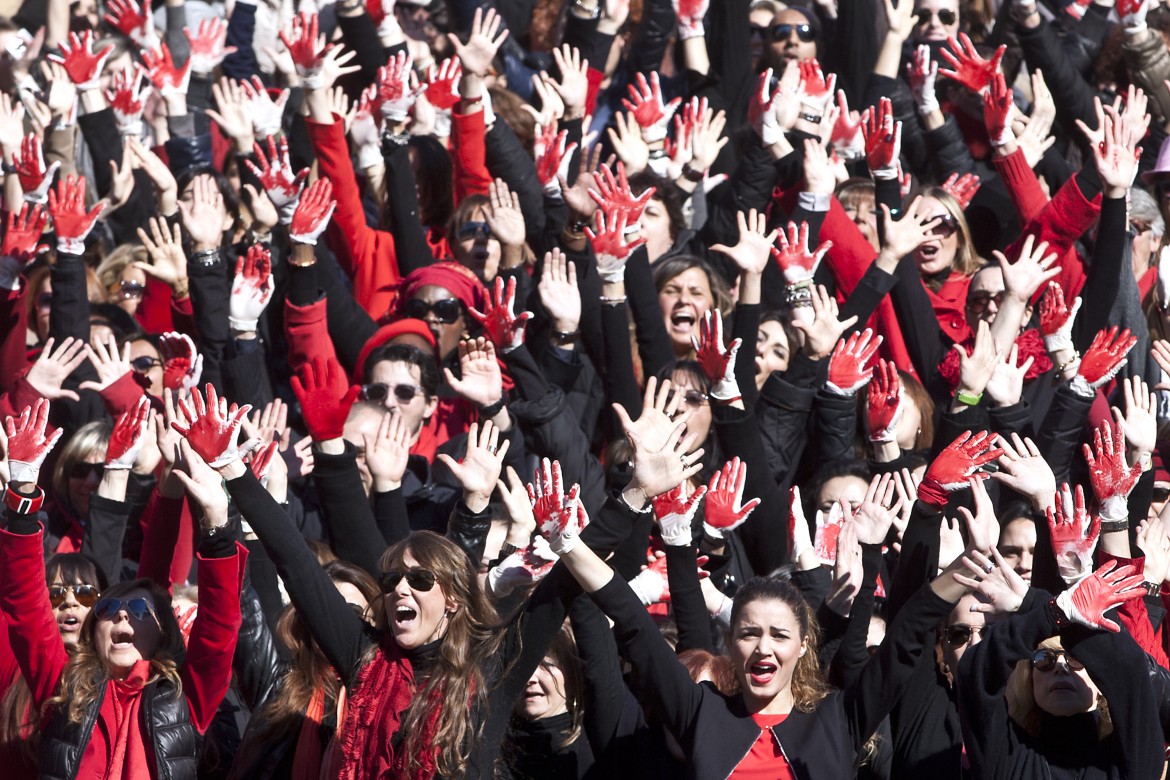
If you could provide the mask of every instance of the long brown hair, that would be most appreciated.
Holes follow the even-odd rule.
[[[97,621],[95,610],[91,610],[83,622],[78,643],[62,673],[57,694],[46,702],[45,710],[61,711],[71,723],[81,724],[87,710],[96,700],[100,691],[110,679],[109,671],[98,655],[94,645],[94,633]],[[137,579],[112,586],[102,593],[102,597],[123,598],[136,591],[146,591],[152,598],[160,628],[159,645],[150,659],[151,674],[147,685],[164,679],[170,682],[177,698],[183,691],[178,669],[185,659],[185,650],[181,632],[172,610],[170,594],[149,579]]]
[[[1009,715],[1024,731],[1035,737],[1039,737],[1043,711],[1035,699],[1031,658],[1030,656],[1017,662],[1006,684],[1005,691]],[[1099,712],[1098,725],[1098,737],[1103,740],[1113,732],[1113,726],[1107,702],[1102,694],[1098,694],[1097,703]],[[1063,650],[1060,640],[1054,637],[1041,642],[1037,649]]]
[[[476,723],[475,719],[487,706],[488,683],[483,666],[495,655],[501,637],[496,612],[480,586],[476,571],[466,553],[451,541],[430,531],[418,531],[388,549],[381,558],[379,570],[405,569],[404,559],[409,554],[419,566],[433,572],[444,596],[459,606],[448,615],[446,631],[441,640],[437,656],[426,680],[415,693],[410,707],[402,720],[405,730],[403,745],[412,772],[420,768],[419,757],[427,747],[420,745],[422,726],[431,720],[429,710],[438,705],[437,726],[433,735],[433,745],[441,747],[436,756],[438,774],[450,778],[462,777],[483,721]],[[385,628],[385,609],[374,610],[379,628]]]

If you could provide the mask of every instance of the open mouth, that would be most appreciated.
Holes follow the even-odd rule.
[[[919,247],[919,252],[924,260],[932,260],[939,254],[940,248],[938,245],[932,244],[924,244]]]
[[[412,626],[417,617],[417,611],[409,607],[404,606],[398,606],[395,610],[394,624],[398,627],[404,629]]]
[[[753,684],[758,686],[767,684],[772,681],[777,671],[777,665],[767,662],[758,662],[751,665],[750,670],[750,676]]]
[[[121,629],[114,631],[111,635],[111,642],[115,650],[124,650],[133,648],[133,632],[128,630]]]
[[[81,622],[76,616],[68,615],[58,620],[59,629],[69,631],[75,631],[80,628]]]
[[[675,311],[671,314],[670,321],[673,328],[677,330],[684,330],[688,331],[694,328],[697,318],[691,310],[687,309],[681,309]]]

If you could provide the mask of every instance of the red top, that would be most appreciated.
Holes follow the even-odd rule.
[[[756,714],[751,717],[761,728],[761,733],[749,752],[741,761],[729,777],[729,780],[796,780],[794,775],[779,743],[771,730],[775,726],[783,722],[788,716],[787,714],[775,715]]]

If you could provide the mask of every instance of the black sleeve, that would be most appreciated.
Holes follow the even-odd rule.
[[[1057,109],[1060,127],[1073,128],[1075,119],[1091,124],[1095,124],[1094,90],[1074,67],[1062,48],[1055,30],[1049,22],[1042,20],[1038,27],[1029,29],[1017,24],[1015,30],[1030,70],[1043,73],[1052,93]]]
[[[362,68],[353,81],[363,87],[377,81],[378,69],[387,64],[387,55],[378,36],[377,29],[368,13],[363,9],[360,14],[353,16],[335,15],[345,46],[356,53],[355,64]]]
[[[128,502],[114,500],[100,496],[95,493],[90,496],[88,521],[84,529],[81,552],[91,557],[99,565],[109,583],[119,582],[122,566],[122,546],[131,507]]]
[[[350,609],[303,539],[274,500],[256,478],[249,468],[243,475],[226,483],[234,503],[259,537],[284,582],[290,598],[325,656],[347,685],[353,686],[364,654],[371,641],[366,635],[363,621]]]
[[[386,546],[391,546],[404,539],[410,534],[409,518],[402,487],[386,492],[373,491],[373,510],[376,523]]]
[[[898,277],[883,270],[875,263],[871,263],[840,309],[839,318],[845,320],[852,316],[858,316],[858,322],[843,333],[841,337],[846,338],[854,332],[864,330],[868,321],[884,297],[893,290],[898,281]]]
[[[621,663],[609,624],[601,610],[589,599],[576,599],[569,614],[582,669],[585,697],[585,714],[583,726],[591,748],[595,756],[603,755],[615,735],[627,690],[621,671]]]
[[[756,407],[757,429],[766,457],[760,466],[768,471],[777,484],[792,480],[805,448],[808,422],[812,409],[815,395],[813,390],[788,381],[787,376],[774,372],[765,382]],[[793,357],[793,363],[799,362],[801,355]],[[790,362],[790,373],[793,366]]]
[[[740,350],[735,368],[735,375],[745,407],[750,409],[755,407],[758,394],[755,382],[755,362],[752,358],[757,340],[761,311],[761,304],[740,304],[736,305],[730,334],[732,341],[738,338],[741,342]]]
[[[220,364],[225,394],[239,405],[251,404],[254,409],[262,409],[275,399],[272,382],[269,377],[264,338],[257,338],[252,340],[233,340],[229,342],[227,352]]]
[[[940,127],[926,132],[926,140],[930,155],[933,170],[937,181],[945,181],[947,177],[954,173],[961,175],[974,172],[974,162],[958,125],[952,115],[947,115],[944,124]]]
[[[822,387],[816,391],[813,412],[815,431],[813,438],[814,462],[819,465],[855,459],[857,431],[857,395],[842,396],[831,392]]]
[[[377,577],[380,572],[379,559],[386,546],[384,538],[379,531],[362,485],[356,459],[357,451],[347,440],[343,454],[326,454],[315,446],[313,476],[332,549],[341,559],[359,566],[372,576]]]
[[[949,344],[940,327],[931,302],[915,263],[902,259],[894,273],[898,280],[890,294],[900,330],[915,369],[929,391],[938,385],[938,368],[946,354]]]
[[[1110,316],[1122,286],[1121,276],[1124,260],[1130,256],[1125,247],[1128,240],[1128,219],[1126,198],[1109,198],[1102,196],[1097,236],[1081,296],[1086,305],[1082,307],[1073,326],[1073,340],[1077,350],[1084,354],[1099,331],[1110,326]]]
[[[241,611],[242,621],[233,658],[233,678],[245,703],[251,711],[255,712],[265,704],[280,680],[284,671],[273,635],[267,623],[260,599],[251,585],[245,584],[241,597]]]
[[[887,619],[892,621],[915,592],[933,578],[938,570],[941,541],[940,533],[943,515],[940,510],[920,500],[916,500],[902,540],[902,547],[887,596]]]
[[[486,167],[493,178],[503,179],[511,190],[518,195],[524,217],[527,240],[530,246],[540,246],[545,227],[544,196],[533,158],[524,148],[519,139],[506,122],[496,121],[485,137]]]
[[[672,609],[678,629],[678,641],[676,645],[676,652],[697,648],[715,652],[711,639],[710,623],[707,613],[697,569],[697,556],[695,548],[689,545],[666,545],[667,575]]]
[[[385,176],[387,230],[393,235],[400,275],[404,277],[411,272],[434,262],[435,258],[427,241],[426,231],[420,219],[420,209],[417,196],[416,183],[407,145],[384,142],[383,147],[385,166]]]
[[[764,211],[770,202],[779,179],[778,168],[769,150],[763,146],[758,136],[752,133],[743,150],[741,158],[732,172],[726,185],[719,188],[714,198],[707,201],[708,217],[700,232],[700,238],[706,246],[718,243],[732,245],[737,241],[738,233],[737,213],[751,210]],[[755,78],[750,77],[754,85]]]
[[[877,581],[882,562],[881,545],[862,544],[864,575],[859,591],[855,596],[849,616],[848,624],[833,662],[840,675],[840,687],[847,687],[855,683],[870,658],[867,642],[869,625],[872,618]]]
[[[484,557],[487,535],[490,529],[492,514],[489,506],[479,513],[472,512],[463,501],[459,499],[452,512],[447,528],[446,537],[457,544],[467,555],[476,571]]]
[[[601,372],[606,398],[624,407],[633,420],[638,418],[642,409],[642,397],[632,370],[633,360],[629,336],[629,310],[626,302],[615,305],[606,304],[601,307],[601,317],[605,364],[605,370]]]
[[[655,375],[674,360],[673,348],[665,328],[646,248],[640,247],[631,254],[626,266],[625,283],[629,307],[632,314],[644,376]]]
[[[210,266],[194,263],[188,263],[189,289],[194,320],[199,339],[200,352],[204,359],[203,382],[210,382],[223,394],[224,387],[220,364],[224,359],[230,336],[229,312],[230,308],[230,296],[233,273],[226,256],[228,251],[226,247],[220,249],[224,258]]]

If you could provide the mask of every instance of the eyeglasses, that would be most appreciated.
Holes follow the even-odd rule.
[[[1170,488],[1162,487],[1155,485],[1153,489],[1152,498],[1152,502],[1157,503],[1165,503],[1170,500]]]
[[[160,359],[145,355],[133,359],[130,362],[132,369],[138,373],[146,373],[155,367],[164,365]]]
[[[153,606],[144,598],[139,597],[126,600],[114,598],[104,598],[98,602],[95,608],[96,617],[100,620],[113,620],[123,609],[132,618],[137,621],[144,621],[148,614],[161,629],[161,625]]]
[[[1034,669],[1043,672],[1050,672],[1055,668],[1058,659],[1062,658],[1067,669],[1071,671],[1079,671],[1085,668],[1083,664],[1075,660],[1063,650],[1039,649],[1032,654],[1031,662]]]
[[[356,615],[363,621],[366,619],[366,608],[365,608],[358,604],[350,602],[347,602]]]
[[[120,282],[121,297],[125,300],[142,297],[146,288],[143,284],[130,280],[124,280]]]
[[[48,590],[51,604],[55,609],[65,602],[67,593],[72,592],[77,602],[83,607],[92,607],[98,598],[98,590],[94,585],[82,584],[80,585],[58,585],[50,586]]]
[[[958,220],[952,215],[948,214],[942,216],[937,224],[929,230],[930,237],[948,238],[954,234],[958,228]]]
[[[991,302],[994,301],[997,307],[1001,306],[1005,296],[1005,291],[1001,291],[997,293],[992,293],[988,291],[976,291],[968,294],[966,305],[970,312],[976,314],[980,314],[986,311]]]
[[[969,643],[973,634],[977,633],[982,634],[986,626],[979,625],[953,624],[945,627],[943,631],[943,637],[947,644],[952,647],[961,647]]]
[[[693,409],[696,409],[709,403],[707,395],[699,390],[690,389],[683,392],[683,404]],[[676,391],[672,391],[668,396],[667,404],[669,405],[673,399]]]
[[[936,11],[924,8],[916,11],[915,15],[918,21],[918,25],[928,25],[933,17],[937,17],[941,24],[945,26],[953,25],[957,21],[957,17],[954,11],[947,9],[943,9]]]
[[[100,463],[78,462],[72,466],[69,473],[71,478],[82,479],[86,479],[91,475],[95,474],[99,479],[104,475],[105,463]]]
[[[751,25],[751,34],[769,38],[774,41],[780,41],[788,39],[795,30],[799,39],[804,42],[811,42],[815,40],[815,33],[810,24],[801,24],[781,23],[768,27],[757,25]]]
[[[35,303],[37,308],[48,308],[52,305],[53,293],[49,292],[42,292],[37,297]]]
[[[417,385],[407,384],[396,384],[391,387],[384,383],[373,383],[362,386],[362,394],[363,400],[378,402],[384,402],[391,391],[396,400],[402,403],[410,403],[417,395],[425,393],[423,388]]]
[[[428,592],[436,585],[436,575],[429,570],[416,568],[405,571],[391,570],[382,573],[379,578],[379,585],[383,593],[392,593],[404,576],[409,587],[420,592]]]
[[[492,234],[490,226],[487,222],[479,221],[469,221],[461,224],[458,229],[457,234],[459,239],[463,239],[470,238],[487,240],[491,238]]]
[[[438,321],[445,324],[451,324],[457,321],[463,312],[462,304],[458,299],[449,298],[430,303],[420,299],[412,299],[405,304],[402,311],[405,317],[414,319],[425,320],[428,314],[433,312]]]

